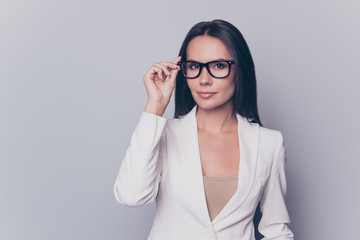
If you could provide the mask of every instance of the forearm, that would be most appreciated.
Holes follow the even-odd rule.
[[[166,119],[147,112],[143,112],[138,124],[131,138],[131,143],[122,162],[115,183],[114,190],[115,198],[121,203],[130,206],[141,206],[155,199],[158,189],[158,184],[160,180],[162,168],[161,149],[160,142],[162,134],[166,124]]]

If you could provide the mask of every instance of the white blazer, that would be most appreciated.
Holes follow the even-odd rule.
[[[285,162],[286,158],[282,135],[280,131],[265,128],[253,123],[249,123],[246,119],[237,113],[240,156],[238,186],[237,191],[218,215],[211,221],[207,208],[197,134],[196,106],[186,115],[178,119],[167,119],[144,111],[131,138],[131,143],[121,164],[114,186],[115,197],[118,202],[127,206],[135,207],[143,205],[156,200],[156,212],[148,240],[203,240],[207,239],[228,240],[255,240],[254,234],[253,217],[259,200],[262,214],[258,229],[265,239],[290,240],[295,239],[289,227],[290,221],[284,200],[286,192]]]

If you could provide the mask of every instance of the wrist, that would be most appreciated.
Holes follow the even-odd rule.
[[[152,101],[150,102],[148,102],[145,107],[145,112],[151,113],[156,115],[158,116],[162,116],[164,114],[165,108],[161,103]]]

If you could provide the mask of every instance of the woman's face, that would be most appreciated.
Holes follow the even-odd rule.
[[[224,107],[230,105],[232,110],[232,101],[231,101],[235,88],[234,78],[235,70],[235,65],[231,65],[230,75],[228,77],[220,79],[212,77],[204,66],[200,75],[194,79],[187,79],[187,83],[190,89],[192,95],[199,108],[210,110]],[[187,57],[186,61],[194,61],[204,63],[217,60],[234,60],[224,43],[218,38],[207,36],[198,36],[191,40],[188,45],[186,53]]]

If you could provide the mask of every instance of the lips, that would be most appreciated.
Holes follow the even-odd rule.
[[[201,97],[205,99],[209,98],[216,94],[216,92],[204,91],[200,91],[196,93],[200,94],[198,95]]]

